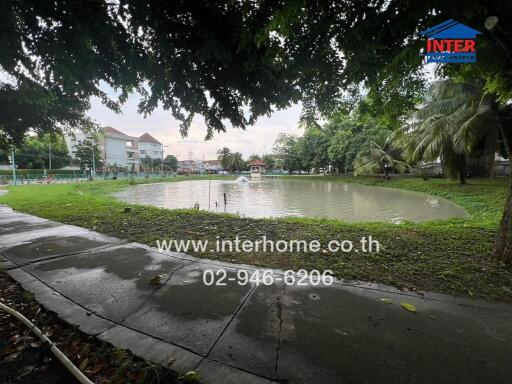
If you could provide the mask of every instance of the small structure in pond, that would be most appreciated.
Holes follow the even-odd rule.
[[[258,159],[252,161],[248,164],[250,168],[251,177],[255,178],[259,178],[262,174],[266,173],[266,163]]]

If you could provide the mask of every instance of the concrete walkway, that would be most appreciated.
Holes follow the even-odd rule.
[[[32,292],[40,303],[83,331],[152,361],[166,365],[179,372],[197,370],[205,383],[360,383],[510,383],[512,376],[512,306],[435,294],[414,294],[402,292],[390,287],[365,283],[337,281],[331,286],[287,286],[276,284],[271,286],[239,285],[234,280],[226,286],[204,286],[201,276],[205,270],[227,269],[228,277],[234,277],[238,269],[254,269],[254,267],[215,262],[176,253],[163,253],[141,244],[130,243],[81,228],[65,225],[16,212],[0,205],[0,265],[26,289]],[[416,313],[405,311],[400,302],[412,303],[417,309]],[[157,274],[165,274],[162,285],[151,284]]]

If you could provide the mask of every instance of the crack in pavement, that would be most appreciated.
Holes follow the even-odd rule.
[[[279,382],[279,360],[280,354],[279,356],[281,345],[281,339],[283,320],[283,302],[285,294],[286,284],[283,284],[281,295],[277,299],[277,316],[279,321],[278,336],[277,344],[276,349],[275,372],[276,377]]]
[[[67,253],[58,254],[44,258],[26,262],[28,263],[20,264],[16,263],[15,261],[8,256],[0,252],[0,255],[13,263],[19,268],[31,265],[32,264],[39,263],[56,259],[63,258],[71,256],[75,256],[84,255],[98,251],[109,250],[107,249],[115,247],[129,243],[125,240],[119,240],[119,241],[83,250]],[[6,248],[1,250],[4,251],[10,248]]]
[[[210,354],[231,324],[241,309],[245,304],[251,296],[255,290],[257,286],[255,283],[248,293],[239,305],[230,319],[222,331],[209,349],[205,356],[199,361],[195,367],[196,371],[201,364]]]

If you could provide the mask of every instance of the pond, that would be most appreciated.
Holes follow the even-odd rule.
[[[465,210],[445,199],[421,193],[391,188],[376,187],[335,181],[262,179],[246,182],[231,180],[201,180],[135,185],[113,195],[118,198],[129,203],[150,205],[172,209],[183,208],[193,208],[196,203],[203,209],[218,212],[233,213],[248,217],[281,217],[286,216],[331,218],[351,222],[375,221],[397,223],[407,220],[415,222],[466,216]],[[226,206],[224,202],[224,193],[226,197]]]

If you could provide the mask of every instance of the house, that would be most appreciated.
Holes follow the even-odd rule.
[[[108,126],[103,128],[103,136],[99,143],[102,148],[103,161],[107,169],[114,167],[118,167],[131,171],[138,172],[140,164],[140,155],[137,143],[137,138],[129,136],[120,131]]]
[[[86,134],[81,131],[77,131],[72,134],[65,135],[65,139],[68,149],[69,154],[74,160],[76,157],[76,147],[81,144],[85,141],[87,140],[88,141],[95,142],[95,138],[90,134]]]
[[[76,159],[76,147],[86,140],[93,142],[97,142],[106,171],[114,169],[122,169],[134,172],[139,172],[141,167],[141,162],[147,157],[153,160],[163,160],[164,156],[163,148],[163,144],[148,133],[145,133],[139,137],[134,136],[130,136],[110,126],[102,127],[102,132],[97,135],[85,134],[79,130],[71,135],[66,135],[66,141],[71,157]]]
[[[65,138],[68,148],[70,156],[75,160],[77,147],[86,141],[92,142],[97,144],[103,162],[107,171],[111,167],[117,167],[131,171],[139,171],[139,153],[136,142],[137,138],[131,137],[112,127],[108,126],[102,128],[101,132],[95,135],[88,133],[77,131],[70,135],[66,135]]]
[[[138,147],[140,154],[140,158],[143,159],[146,157],[150,157],[152,159],[163,159],[163,147],[162,143],[149,134],[145,133],[137,139]]]
[[[220,162],[219,160],[206,160],[205,162],[204,160],[205,171],[208,173],[219,173],[224,171],[225,170],[221,167]]]
[[[256,178],[261,177],[262,174],[266,172],[266,163],[258,159],[251,161],[248,165],[250,169],[251,177],[255,177]]]
[[[177,170],[178,174],[186,174],[197,173],[201,174],[205,172],[205,165],[202,161],[198,160],[185,160],[181,161],[178,161],[178,165]]]

